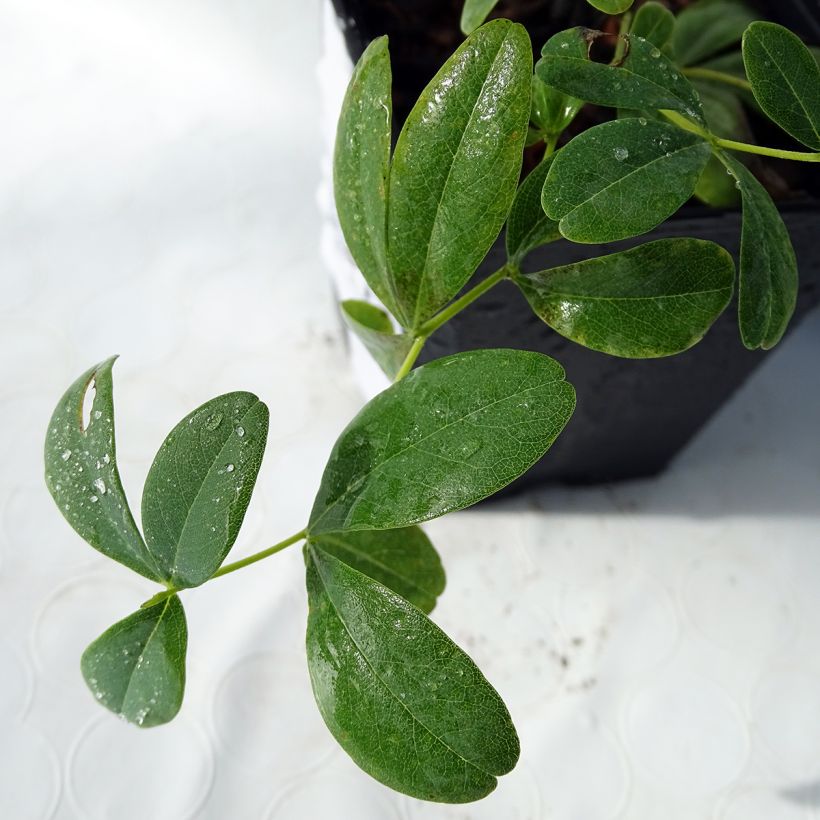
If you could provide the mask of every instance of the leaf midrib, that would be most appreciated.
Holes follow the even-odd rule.
[[[494,73],[497,59],[512,29],[508,29],[499,43],[479,92],[475,97],[467,123],[462,132],[448,168],[446,177],[436,204],[436,208],[427,237],[427,243],[424,262],[422,267],[416,294],[416,301],[413,318],[413,328],[420,324],[421,296],[430,277],[428,266],[433,236],[436,230],[442,203],[446,196],[452,173],[466,136],[473,123],[478,103],[482,98],[489,79]]]
[[[203,491],[205,485],[213,467],[230,442],[236,434],[234,426],[229,435],[214,458],[212,459],[204,478],[200,484],[195,496],[189,507],[174,549],[172,568],[172,576],[177,577],[177,563],[181,546],[184,540],[193,509],[195,508]],[[249,414],[261,403],[258,397],[255,401],[238,420],[238,425],[244,422]]]
[[[540,383],[520,392],[514,392],[479,407],[438,428],[409,445],[393,454],[383,461],[375,465],[361,476],[362,480],[358,485],[360,488],[371,475],[391,461],[432,437],[454,425],[460,423],[478,413],[515,396],[539,389],[547,385],[566,381],[564,377],[562,377]],[[327,514],[331,510],[338,506],[352,491],[349,486],[332,504],[328,505],[319,517],[309,525],[309,531],[315,527]],[[391,529],[394,527],[384,527],[380,529]]]
[[[151,642],[154,638],[164,618],[170,607],[171,601],[173,596],[167,598],[157,621],[146,640],[137,660],[128,677],[128,681],[120,708],[122,714],[124,711],[130,690],[137,672],[141,669],[141,664],[145,654]]]
[[[412,712],[404,701],[396,695],[387,683],[379,674],[353,635],[341,614],[329,590],[318,561],[312,556],[313,564],[322,583],[327,599],[331,604],[339,622],[355,647],[357,651],[364,660],[375,678],[397,703],[401,705],[415,723],[420,726],[438,743],[469,766],[482,773],[493,778],[498,776],[494,773],[482,768],[472,761],[467,759],[434,732],[420,719]],[[353,568],[349,567],[350,571],[363,575]],[[316,545],[312,544],[310,549],[316,549]],[[370,579],[373,583],[377,582]]]
[[[578,210],[586,206],[600,196],[616,186],[627,180],[634,175],[642,172],[648,169],[657,162],[668,160],[673,156],[707,144],[703,139],[698,142],[694,142],[657,157],[635,168],[627,174],[618,178],[597,191],[564,214],[558,219],[562,223],[566,219],[574,214]]]

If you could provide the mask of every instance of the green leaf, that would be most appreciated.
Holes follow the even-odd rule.
[[[527,177],[519,187],[508,218],[506,236],[506,249],[509,260],[517,265],[531,250],[560,238],[561,234],[558,228],[558,223],[546,216],[541,204],[541,192],[551,164],[556,155],[552,154],[541,162]]]
[[[393,530],[346,532],[329,535],[321,535],[313,540],[322,550],[383,585],[402,597],[428,615],[433,609],[438,596],[444,591],[446,579],[440,558],[429,539],[419,527],[414,526]]]
[[[560,91],[544,83],[537,75],[533,75],[532,82],[532,92],[531,121],[542,131],[549,136],[556,137],[567,128],[583,105],[583,101],[567,96]]]
[[[722,51],[740,40],[744,31],[749,24],[758,19],[759,15],[739,0],[702,0],[685,9],[678,15],[672,40],[675,57],[679,65],[684,66],[694,65]]]
[[[615,15],[620,14],[631,7],[633,0],[587,0],[588,3],[595,8],[609,15]]]
[[[716,208],[733,208],[740,204],[741,198],[733,177],[727,174],[726,170],[718,158],[712,155],[703,170],[694,191],[694,196],[706,204]]]
[[[265,448],[269,419],[268,409],[254,394],[236,391],[212,399],[184,418],[169,434],[155,457],[144,486],[142,502],[142,521],[147,543],[156,559],[174,585],[181,588],[197,586],[207,580],[218,568],[234,543],[249,503]]]
[[[487,17],[497,4],[499,0],[465,0],[460,20],[460,27],[462,32],[466,35],[470,34],[481,25],[483,24]]]
[[[554,359],[532,352],[499,349],[472,351],[443,358],[416,369],[369,402],[343,432],[332,450],[310,518],[309,534],[349,530],[392,529],[421,522],[470,505],[496,492],[523,473],[543,455],[563,428],[574,409],[574,390],[564,379],[564,371]]]
[[[173,595],[161,602],[145,609],[141,609],[111,627],[87,647],[81,658],[81,671],[91,691],[102,705],[131,723],[144,728],[167,723],[178,713],[182,702],[185,684],[185,659],[187,643],[187,627],[183,607],[177,596]]]
[[[152,580],[166,580],[150,554],[135,523],[120,480],[116,457],[114,421],[112,370],[115,356],[88,370],[73,383],[60,400],[51,418],[44,448],[46,484],[60,511],[76,532],[98,551]],[[93,403],[87,423],[83,420],[83,403],[93,389]]]
[[[392,380],[397,374],[413,343],[412,337],[407,334],[396,334],[388,315],[377,307],[366,302],[358,300],[347,300],[341,303],[342,315],[347,325],[361,341],[386,375]]]
[[[711,242],[686,237],[654,241],[622,252],[536,273],[516,276],[515,280],[537,315],[561,335],[592,349],[626,358],[652,358],[676,354],[696,344],[728,304],[732,294],[734,278],[734,263],[727,251]]]
[[[507,217],[519,177],[530,110],[532,54],[527,30],[506,20],[493,20],[475,31],[453,55],[425,89],[409,115],[397,143],[391,171],[388,228],[389,259],[404,312],[398,317],[406,328],[416,328],[450,300],[468,280],[493,243]]]
[[[784,27],[769,22],[756,22],[749,26],[743,37],[743,56],[746,70],[755,98],[765,113],[776,123],[796,139],[813,149],[820,150],[820,67],[812,54],[797,36]]]
[[[420,799],[456,803],[478,800],[494,790],[498,777],[512,770],[519,757],[519,739],[503,701],[470,658],[419,610],[385,587],[311,544],[305,548],[309,610],[306,645],[309,669],[314,695],[325,723],[339,743],[361,768],[388,787]]]
[[[754,139],[742,104],[738,96],[732,89],[718,83],[707,80],[694,80],[703,104],[708,130],[715,135],[723,138],[748,141]]]
[[[663,49],[671,39],[675,26],[675,16],[661,3],[651,0],[638,9],[631,25],[630,34],[643,38],[659,49]]]
[[[544,46],[541,58],[536,65],[536,73],[546,83],[570,95],[599,105],[640,110],[653,109],[671,109],[682,113],[691,119],[703,124],[703,115],[700,102],[694,89],[657,47],[643,39],[632,35],[625,35],[625,54],[620,63],[609,65],[590,60],[589,52],[596,39],[609,36],[602,32],[578,27],[554,35]]]
[[[795,307],[798,287],[798,270],[795,256],[788,232],[770,196],[749,170],[740,162],[728,154],[721,153],[720,158],[737,181],[741,193],[743,206],[738,297],[739,324],[743,344],[750,349],[771,349],[780,340],[785,331]]]
[[[542,204],[548,216],[559,223],[561,234],[572,241],[582,243],[608,242],[646,233],[674,213],[692,195],[702,170],[711,154],[709,144],[698,136],[669,124],[641,118],[633,118],[607,122],[581,133],[559,152],[549,171],[542,193]]]
[[[338,124],[334,155],[334,187],[336,206],[342,230],[350,252],[368,284],[378,297],[393,313],[397,313],[395,291],[387,263],[386,237],[387,194],[391,140],[391,68],[387,36],[372,41],[356,65],[344,99]]]

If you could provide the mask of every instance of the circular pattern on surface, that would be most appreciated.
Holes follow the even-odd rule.
[[[357,820],[399,820],[399,814],[393,803],[393,795],[385,788],[358,771],[351,776],[330,772],[324,772],[309,776],[287,789],[275,799],[265,816],[269,820],[307,820],[311,818],[349,818]]]
[[[575,709],[576,699],[567,699],[562,702],[564,707],[570,709],[564,714],[552,714],[548,711],[543,720],[548,729],[540,734],[538,747],[526,747],[527,761],[537,774],[544,810],[542,816],[548,818],[577,818],[581,820],[611,820],[622,812],[629,792],[630,776],[628,764],[621,749],[611,732],[592,714]]]
[[[224,758],[250,771],[267,770],[277,773],[277,778],[286,778],[317,767],[337,748],[319,713],[314,701],[305,659],[282,653],[269,652],[249,656],[239,661],[224,677],[218,687],[213,705],[214,722],[220,743],[230,753]],[[303,750],[310,750],[309,754],[294,754],[293,746]]]
[[[811,674],[803,669],[789,667],[773,670],[759,681],[753,696],[753,716],[757,734],[761,739],[776,770],[796,779],[816,779],[818,774],[818,738],[820,734],[820,690],[818,686],[818,673]]]
[[[687,572],[682,591],[683,604],[689,619],[707,639],[724,649],[751,660],[760,660],[782,647],[794,632],[793,605],[786,594],[776,582],[776,573],[747,552],[724,552],[705,556],[692,562]]]
[[[749,740],[742,718],[733,702],[718,686],[707,680],[676,667],[666,669],[653,683],[645,686],[637,693],[628,707],[626,732],[628,745],[632,755],[657,782],[672,791],[689,796],[708,795],[731,783],[743,769],[749,749]]]
[[[76,815],[92,820],[188,820],[197,816],[211,791],[214,775],[213,756],[205,735],[182,717],[169,725],[142,731],[107,714],[97,717],[82,730],[68,756],[68,794]]]
[[[4,725],[14,719],[21,719],[29,706],[33,693],[34,681],[30,671],[23,657],[14,650],[7,642],[0,640],[0,725]]]
[[[3,724],[3,738],[0,747],[0,817],[18,820],[47,820],[52,817],[59,801],[60,791],[60,772],[56,755],[44,738],[32,728],[21,724]]]

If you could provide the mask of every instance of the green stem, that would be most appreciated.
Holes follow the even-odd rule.
[[[226,575],[262,560],[305,538],[307,533],[305,528],[270,547],[244,558],[223,566],[210,577],[206,583],[218,577]],[[183,589],[172,585],[157,594],[142,604],[140,608],[147,608],[160,602],[182,590]]]
[[[685,130],[695,133],[707,140],[715,146],[737,151],[795,161],[812,162],[820,162],[820,152],[802,152],[779,149],[755,145],[722,138],[718,137],[674,111],[661,109],[661,113],[671,122]]]
[[[545,140],[545,149],[543,159],[547,158],[553,154],[556,148],[560,133],[555,134],[547,134]]]
[[[509,275],[512,269],[511,264],[507,264],[493,273],[420,327],[415,333],[413,344],[395,377],[394,383],[401,381],[410,371],[415,363],[428,337],[448,321],[489,290]]]
[[[394,383],[400,381],[410,372],[426,341],[426,335],[419,335],[414,338],[413,343],[406,357],[394,379]]]
[[[686,76],[719,82],[736,87],[745,91],[751,92],[751,84],[745,79],[731,74],[716,70],[703,67],[690,67],[682,69],[682,73]]]
[[[497,284],[508,276],[510,271],[509,266],[505,265],[493,273],[420,327],[419,334],[425,337],[429,336],[448,321]]]

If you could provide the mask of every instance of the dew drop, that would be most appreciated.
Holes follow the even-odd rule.
[[[230,473],[233,472],[235,468],[234,464],[230,463],[226,466],[226,472]]]
[[[98,501],[98,496],[94,495],[93,494],[90,498],[91,503],[97,503]]]
[[[205,422],[206,429],[210,430],[214,430],[218,428],[222,421],[223,417],[222,413],[217,412],[209,415]]]
[[[100,495],[104,495],[107,490],[105,483],[102,478],[96,478],[93,483],[94,486],[98,491]]]
[[[72,454],[72,452],[70,449],[66,449],[61,453],[61,457],[63,461],[68,461]]]
[[[236,429],[236,433],[239,438],[244,437],[245,433],[244,427],[240,426],[239,425]]]
[[[624,147],[616,147],[613,152],[615,159],[619,161],[623,161],[627,159],[629,155],[629,151]]]
[[[653,48],[650,52],[651,57],[656,59],[660,57],[661,53],[657,48]]]

